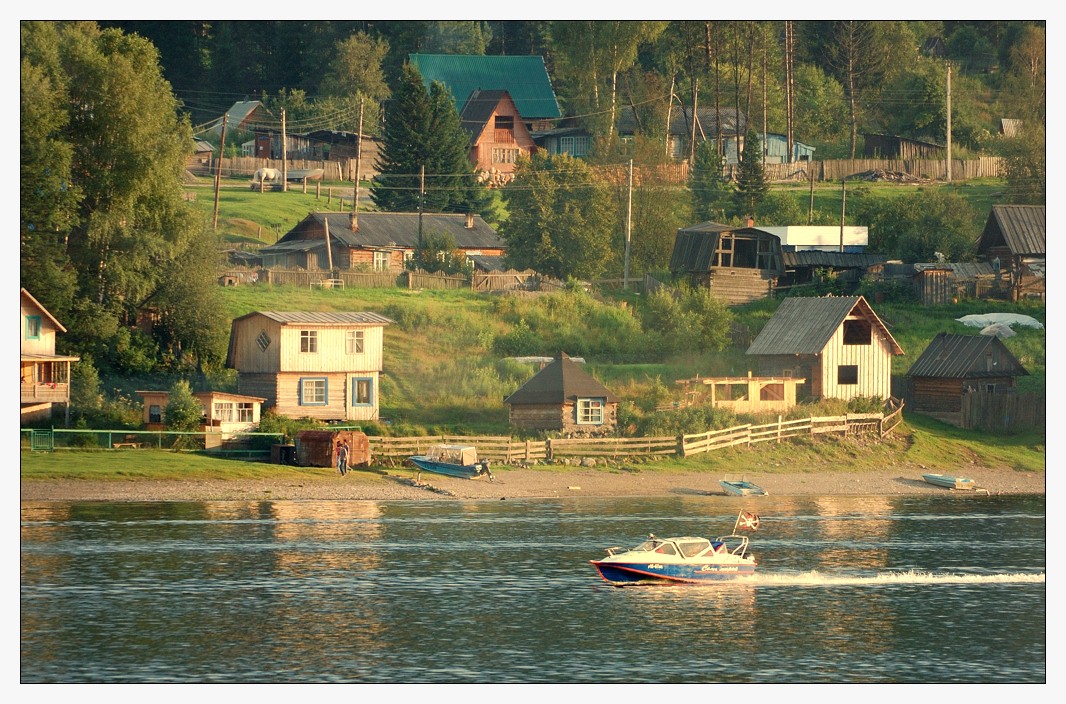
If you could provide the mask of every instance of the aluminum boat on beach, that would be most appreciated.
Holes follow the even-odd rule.
[[[754,557],[748,551],[748,536],[738,534],[738,530],[756,531],[760,522],[757,515],[741,511],[730,535],[718,537],[713,540],[692,536],[660,538],[652,534],[638,546],[629,550],[618,547],[607,548],[608,557],[590,561],[605,581],[618,586],[641,583],[701,583],[732,579],[754,573],[757,567]]]
[[[739,496],[762,496],[769,495],[767,491],[761,487],[751,482],[744,480],[735,480],[723,479],[718,483],[726,493]]]
[[[436,445],[429,448],[425,455],[416,455],[409,458],[410,462],[420,470],[453,477],[473,479],[484,477],[492,480],[493,476],[489,470],[489,464],[487,460],[478,461],[476,447],[468,445]]]
[[[923,474],[923,478],[926,482],[943,488],[968,490],[976,488],[976,482],[972,479],[964,477],[938,474]]]

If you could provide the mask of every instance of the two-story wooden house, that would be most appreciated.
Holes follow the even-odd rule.
[[[57,319],[25,289],[21,288],[20,308],[21,388],[20,398],[21,404],[20,423],[52,418],[54,404],[63,404],[65,412],[65,424],[69,424],[70,384],[70,364],[80,360],[77,356],[56,355],[55,350],[57,332],[67,332]]]
[[[490,186],[504,185],[512,176],[519,156],[527,157],[536,146],[507,90],[473,90],[460,113],[461,125],[470,137],[470,160],[487,179]]]
[[[793,297],[785,299],[745,353],[756,357],[760,374],[808,379],[799,389],[800,397],[817,399],[828,398],[850,399],[861,397],[889,398],[891,394],[891,358],[904,352],[863,296],[816,298]]]
[[[257,311],[232,320],[227,366],[238,371],[238,393],[263,398],[265,407],[290,417],[307,417],[322,420],[367,421],[379,418],[379,379],[382,368],[384,327],[394,321],[373,312],[279,312]]]

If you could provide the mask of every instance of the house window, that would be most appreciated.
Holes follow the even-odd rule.
[[[311,330],[301,330],[300,335],[300,351],[304,353],[317,353],[317,331]]]
[[[577,420],[578,424],[602,424],[604,421],[603,417],[604,399],[600,398],[592,399],[579,399],[577,405]]]
[[[586,136],[569,136],[559,138],[559,151],[575,157],[583,156],[587,155],[590,147],[590,137]]]
[[[352,383],[352,406],[368,406],[373,405],[373,398],[372,394],[373,380],[369,378],[353,378]]]
[[[224,422],[234,422],[234,404],[231,402],[216,402],[214,410],[214,419]]]
[[[328,383],[326,378],[322,377],[310,377],[299,379],[299,405],[304,406],[310,405],[321,406],[328,404]]]
[[[162,407],[154,404],[149,406],[149,423],[161,423],[163,418]]]
[[[839,365],[838,368],[837,383],[841,385],[853,385],[858,384],[858,369],[857,365]]]
[[[986,393],[991,393],[989,394],[995,393],[996,389],[996,384],[992,383],[994,384],[987,384],[985,385],[985,389]]]
[[[249,402],[244,402],[236,404],[237,416],[237,421],[243,423],[250,423],[254,422],[254,410],[253,403]]]
[[[866,320],[845,320],[843,324],[843,345],[870,345],[872,337],[872,327],[870,321]]]
[[[261,350],[265,352],[270,344],[271,340],[265,331],[261,331],[257,337],[256,341]]]
[[[40,339],[41,333],[41,316],[26,316],[26,329],[25,331],[26,339],[35,340]]]
[[[373,267],[374,271],[388,271],[389,267],[389,252],[383,251],[375,251],[373,254]]]
[[[364,351],[364,330],[350,330],[346,331],[345,348],[346,354],[362,354]]]
[[[516,163],[519,152],[519,149],[507,148],[492,148],[492,163],[501,163],[512,164]]]

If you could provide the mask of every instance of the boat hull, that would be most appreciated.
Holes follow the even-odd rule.
[[[756,569],[756,564],[683,564],[636,562],[611,562],[591,559],[591,563],[605,581],[618,585],[644,583],[697,583],[718,582],[753,575]]]
[[[973,489],[975,486],[975,481],[969,478],[935,474],[924,474],[923,478],[926,482],[943,488],[956,489]]]
[[[473,465],[459,465],[435,461],[423,456],[410,457],[410,461],[423,471],[459,478],[474,479],[488,474],[487,469],[480,463]]]
[[[723,480],[718,483],[727,493],[740,496],[756,496],[767,495],[766,491],[760,487],[749,482],[739,482]]]

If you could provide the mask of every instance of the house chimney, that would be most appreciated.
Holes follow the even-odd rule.
[[[465,225],[466,229],[473,229],[474,225],[474,215],[471,211],[466,214],[466,221]]]
[[[746,226],[749,227],[754,227],[755,223],[755,219],[751,216],[747,216]]]
[[[351,232],[359,232],[358,218],[357,213],[353,211],[349,216],[349,224]]]

